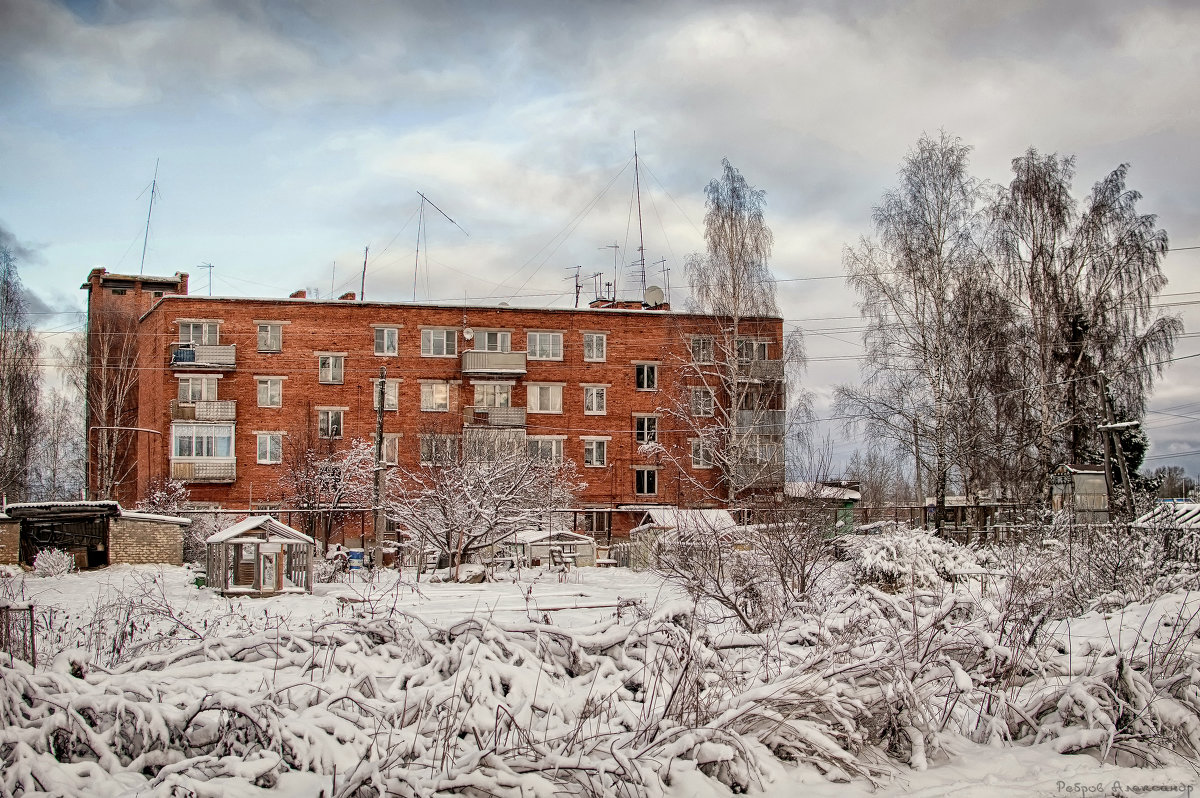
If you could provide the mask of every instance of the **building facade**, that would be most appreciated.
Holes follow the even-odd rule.
[[[755,491],[780,491],[783,481],[783,335],[781,318],[742,320],[735,331],[738,381],[753,390],[731,390],[721,377],[724,330],[717,319],[624,302],[597,302],[584,309],[543,309],[355,301],[352,294],[337,300],[312,300],[298,292],[285,299],[188,296],[186,275],[178,275],[170,292],[152,278],[141,278],[152,294],[137,321],[137,378],[132,429],[126,434],[128,477],[121,480],[114,497],[132,505],[155,480],[169,477],[187,482],[191,501],[215,507],[286,511],[288,499],[279,483],[300,450],[346,448],[353,440],[375,441],[379,379],[384,379],[383,462],[414,467],[433,460],[473,431],[509,435],[538,457],[573,460],[585,485],[570,526],[606,537],[626,533],[647,506],[724,506],[748,483],[729,489],[730,470],[713,461],[699,431],[710,425],[743,423],[751,441],[737,469],[753,471]],[[90,312],[103,313],[100,302],[135,307],[121,278],[96,269],[89,280]]]

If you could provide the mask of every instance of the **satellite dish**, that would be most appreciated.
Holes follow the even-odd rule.
[[[664,292],[660,287],[651,285],[646,288],[644,294],[644,303],[651,307],[656,307],[662,305],[664,301]]]
[[[474,336],[474,332],[472,328],[467,327],[463,329],[462,333],[464,340],[472,340]]]

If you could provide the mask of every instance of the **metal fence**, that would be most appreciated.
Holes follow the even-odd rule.
[[[0,652],[7,653],[14,659],[20,659],[36,665],[36,655],[34,609],[32,604],[18,604],[3,602],[0,606]]]

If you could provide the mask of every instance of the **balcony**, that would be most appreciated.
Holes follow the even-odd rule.
[[[178,400],[170,400],[170,416],[172,421],[182,420],[187,421],[215,422],[236,421],[236,400],[199,401],[192,403],[182,402]]]
[[[523,427],[526,422],[526,409],[521,407],[478,407],[470,406],[464,408],[464,424],[468,426],[517,427]]]
[[[773,381],[782,381],[784,377],[784,362],[780,360],[739,360],[737,364],[737,375],[739,380],[764,382]]]
[[[524,352],[504,352],[473,350],[462,351],[462,373],[467,374],[525,374],[527,370],[526,360],[528,355]]]
[[[785,477],[785,468],[782,462],[771,462],[743,461],[734,465],[733,469],[733,475],[740,489],[746,489],[753,490],[778,488],[782,487]]]
[[[779,437],[784,435],[786,427],[786,411],[780,410],[756,409],[758,410],[737,410],[735,422],[738,429],[741,433],[775,437]]]
[[[191,459],[172,459],[170,463],[172,479],[194,483],[233,483],[236,479],[236,458],[195,458]]]
[[[171,367],[175,369],[186,368],[193,368],[207,370],[233,370],[236,366],[235,345],[220,345],[196,344],[189,342],[172,342],[171,347]]]

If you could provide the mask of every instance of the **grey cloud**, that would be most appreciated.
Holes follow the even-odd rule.
[[[17,261],[20,269],[21,262],[32,263],[38,263],[42,260],[37,247],[31,247],[20,242],[16,236],[0,221],[0,247],[7,249]]]

